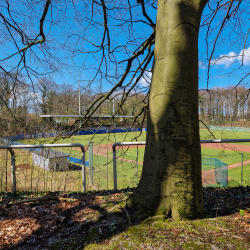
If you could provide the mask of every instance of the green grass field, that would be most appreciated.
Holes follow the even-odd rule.
[[[232,186],[237,186],[241,185],[241,167],[239,167],[237,168],[229,169],[228,172],[228,176],[232,179],[229,181],[229,185]],[[250,164],[243,166],[242,184],[244,186],[249,186],[250,184]]]
[[[113,159],[110,157],[106,157],[97,155],[93,155],[93,164],[94,168],[93,175],[93,185],[92,189],[103,190],[108,188],[109,189],[113,189]],[[120,189],[130,187],[135,187],[137,184],[141,174],[142,169],[142,165],[137,165],[136,167],[136,163],[133,163],[118,159],[117,160],[117,181],[118,189]],[[91,178],[89,176],[89,174],[87,178]]]
[[[89,140],[90,141],[94,142],[95,146],[97,144],[108,144],[117,142],[130,141],[135,141],[137,138],[137,141],[145,141],[146,139],[146,132],[141,132],[143,133],[137,132],[127,132],[125,133],[115,133],[105,134],[87,135],[73,136],[70,138],[66,138],[57,140],[56,143],[80,143],[84,145],[88,145]],[[53,142],[54,138],[40,138],[38,139],[28,139],[17,141],[26,144],[43,144],[48,143],[46,144]]]
[[[242,158],[242,156],[241,152],[228,150],[213,149],[207,148],[202,148],[201,150],[202,158],[216,158],[223,162],[224,162],[229,165],[241,162]],[[117,152],[117,155],[123,156],[127,158],[126,159],[136,160],[137,150],[136,148],[132,148],[134,149],[122,150]],[[145,148],[138,148],[138,160],[139,162],[143,162],[144,152]],[[243,154],[243,161],[250,160],[250,153],[242,152]],[[203,166],[203,170],[206,170],[214,168],[214,165],[210,166]]]
[[[208,130],[202,129],[200,131],[200,136],[201,140],[207,140],[216,138],[217,139],[250,139],[250,133],[248,132],[241,132],[235,131],[237,132],[230,131],[224,130],[226,131],[221,131],[213,130],[211,131],[214,136],[214,137],[211,134]],[[235,144],[246,145],[250,145],[250,142],[242,142],[238,143],[232,143]]]
[[[135,148],[125,150],[117,150],[117,157],[125,159],[124,161],[117,160],[117,166],[118,188],[123,188],[136,186],[138,180],[140,176],[142,165],[138,164],[138,170],[135,163],[127,162],[126,159],[136,161],[137,157],[137,149]],[[146,132],[132,132],[128,133],[118,133],[104,134],[90,135],[74,136],[70,138],[59,139],[56,143],[80,143],[86,146],[90,140],[95,143],[93,145],[102,144],[112,144],[116,142],[131,141],[145,141],[146,137]],[[94,154],[93,159],[94,164],[93,183],[92,188],[90,185],[90,178],[88,174],[87,181],[90,189],[100,189],[113,188],[113,169],[112,152],[109,152],[108,157]],[[201,148],[202,158],[216,158],[229,165],[236,163],[241,162],[242,158],[241,152],[206,148]],[[224,130],[226,131],[211,131],[217,139],[241,139],[250,138],[250,133],[246,132],[235,132]],[[42,138],[40,139],[29,139],[20,141],[21,143],[34,144],[40,144],[51,143],[55,138]],[[77,158],[81,158],[81,151],[73,149],[61,148],[59,151],[70,153],[70,156]],[[234,176],[230,182],[232,185],[236,185],[238,178],[238,172],[240,168],[229,170],[229,176]],[[202,140],[209,139],[213,139],[213,137],[208,130],[201,129],[200,132],[200,136]],[[144,148],[138,148],[138,161],[143,163],[144,152]],[[250,159],[250,153],[243,152],[243,160],[245,161]],[[205,170],[213,169],[215,165],[203,165],[202,169]],[[250,145],[250,143],[239,143],[243,145]],[[245,178],[250,179],[250,177],[247,173]],[[86,160],[88,160],[88,152],[86,152]],[[79,175],[79,173],[75,173],[75,175]],[[107,165],[107,159],[108,161],[108,168]],[[109,151],[111,151],[110,147]]]
[[[66,138],[57,140],[56,143],[80,143],[84,145],[88,145],[88,141],[92,141],[95,144],[108,144],[117,142],[130,141],[146,141],[146,132],[127,132],[125,133],[116,133],[106,134],[86,135],[74,136],[70,138]],[[235,132],[224,130],[226,131],[211,131],[216,139],[245,139],[250,138],[250,132]],[[55,138],[40,138],[38,139],[28,139],[17,141],[26,144],[40,144],[51,143]],[[200,139],[203,140],[210,139],[214,139],[214,138],[207,129],[200,129]],[[245,145],[250,145],[250,143],[239,143]]]
[[[212,134],[214,135],[216,139],[250,139],[250,133],[248,132],[241,132],[235,131],[237,132],[225,130],[224,131],[212,130]],[[210,133],[209,131],[205,129],[201,129],[200,132],[200,136],[201,140],[211,139],[215,139],[214,138]]]
[[[128,133],[118,133],[104,134],[90,135],[74,136],[70,138],[61,139],[56,142],[59,143],[80,143],[87,146],[89,141],[94,142],[94,145],[101,144],[108,144],[117,142],[128,141],[135,141],[135,139],[138,135],[137,141],[145,141],[146,136],[146,132],[130,132]],[[216,158],[230,165],[241,161],[241,152],[226,150],[213,149],[205,148],[201,148],[202,158]],[[224,130],[226,131],[211,131],[217,139],[231,139],[250,138],[250,134],[247,132],[235,132]],[[136,160],[136,148],[126,150],[121,150],[117,152],[117,156],[122,157],[126,159],[132,160]],[[34,144],[51,143],[54,138],[43,138],[34,140],[30,139],[19,141],[25,143]],[[202,140],[207,139],[213,139],[213,138],[209,131],[201,128],[200,132],[200,136]],[[144,148],[138,148],[138,161],[143,163],[144,152]],[[81,153],[77,150],[71,150],[71,156],[77,158],[81,158]],[[248,153],[244,152],[244,160],[250,160],[250,151],[248,155]],[[65,152],[69,152],[68,148],[60,149]],[[208,166],[204,166],[204,170],[211,168]],[[245,145],[250,145],[250,143],[239,143]],[[86,153],[86,159],[88,159],[88,153]],[[112,155],[112,153],[109,154]]]

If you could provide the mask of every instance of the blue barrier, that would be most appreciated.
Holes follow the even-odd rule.
[[[68,157],[68,160],[72,163],[82,164],[82,160],[77,158],[72,157]],[[85,161],[85,166],[89,166],[89,162],[87,161]]]
[[[16,142],[12,141],[8,141],[8,140],[2,138],[2,140],[5,144],[12,145],[23,145],[23,143]],[[68,160],[73,163],[82,164],[82,160],[77,158],[72,157],[68,157]],[[29,152],[39,151],[42,149],[40,148],[33,148],[35,149],[29,148],[20,148],[18,149],[24,150],[31,151]],[[89,166],[89,162],[85,161],[85,166]]]
[[[53,133],[41,133],[29,135],[22,134],[18,135],[3,137],[3,139],[7,139],[9,141],[14,141],[26,139],[41,138],[56,137],[59,133],[60,132],[55,132]],[[119,133],[131,131],[131,132],[140,131],[141,131],[141,128],[133,128],[129,129],[115,129],[108,131],[110,130],[101,130],[83,131],[78,131],[73,134],[75,135],[85,135],[96,134],[115,133]],[[63,132],[62,135],[65,136],[69,135],[73,132]],[[147,129],[143,127],[142,131],[147,131]]]
[[[15,141],[32,138],[39,138],[56,137],[59,133],[60,132],[56,132],[52,133],[40,133],[31,135],[27,135],[23,134],[11,136],[0,138],[2,143],[9,145],[23,145],[23,143],[15,142]],[[141,131],[141,128],[134,128],[128,129],[130,128],[126,129],[114,129],[110,131],[108,130],[102,130],[82,131],[78,131],[73,134],[76,135],[85,135],[96,134],[115,133],[121,133],[131,131],[129,132]],[[82,160],[77,158],[71,157],[69,157],[69,161],[73,163],[82,164]],[[38,151],[41,149],[37,148],[35,149],[23,148],[19,148],[23,150],[34,151]],[[71,134],[71,132],[63,132],[62,135],[66,136]],[[89,162],[85,161],[86,166],[89,166]],[[147,129],[143,127],[142,131],[147,131]]]

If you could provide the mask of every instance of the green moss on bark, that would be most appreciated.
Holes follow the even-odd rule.
[[[198,114],[198,37],[201,14],[207,0],[193,0],[189,1],[177,0],[158,0],[158,7],[155,44],[155,57],[152,80],[149,97],[148,120],[146,144],[143,169],[140,181],[138,186],[132,197],[129,205],[138,207],[143,213],[154,214],[166,214],[176,219],[183,218],[195,219],[203,216],[203,205],[201,171],[201,159]]]

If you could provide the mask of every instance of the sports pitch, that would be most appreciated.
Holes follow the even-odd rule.
[[[146,141],[146,132],[128,132],[124,133],[117,133],[103,134],[89,135],[73,136],[69,138],[62,138],[56,141],[56,143],[80,143],[87,147],[90,141],[94,142],[94,145],[105,145],[109,144],[109,156],[112,157],[112,149],[110,145],[116,142],[142,141]],[[241,162],[243,152],[243,160],[250,160],[250,152],[244,152],[232,150],[217,149],[209,148],[201,148],[202,157],[205,158],[214,157],[224,162],[229,165]],[[212,139],[216,138],[217,139],[243,139],[250,138],[250,132],[234,132],[226,130],[224,131],[210,131],[213,133],[213,137],[207,129],[200,129],[200,140]],[[144,147],[138,147],[138,159],[137,156],[137,149],[133,148],[121,150],[118,151],[117,155],[124,158],[127,160],[132,160],[134,161],[143,162],[144,152]],[[39,139],[30,139],[19,141],[19,142],[27,144],[47,144],[53,142],[54,138],[43,138]],[[79,150],[73,150],[74,157],[79,158],[82,156]],[[250,143],[236,143],[234,144],[249,145],[250,147]],[[69,150],[65,148],[64,151],[69,153]],[[85,154],[88,156],[88,153]]]
[[[116,142],[131,141],[146,141],[146,132],[130,132],[128,133],[114,133],[106,134],[88,135],[74,136],[70,138],[61,138],[54,143],[80,143],[87,146],[91,140],[97,148],[97,145],[102,145],[104,151],[100,153],[102,151],[94,150],[93,160],[94,166],[94,174],[93,176],[96,189],[112,189],[113,185],[113,162],[111,145]],[[138,157],[137,154],[137,148],[123,149],[119,149],[117,152],[117,166],[118,188],[125,188],[128,186],[136,186],[140,177],[145,147],[138,147]],[[225,150],[209,148],[201,148],[202,158],[216,158],[224,162],[229,165],[241,162],[243,153],[244,161],[250,160],[250,149],[249,153],[230,150]],[[216,139],[231,139],[233,138],[240,139],[250,138],[250,133],[246,132],[218,131],[212,131],[212,132]],[[25,144],[48,144],[53,142],[55,138],[42,138],[38,139],[31,139],[18,141]],[[233,180],[229,183],[240,183],[240,168],[238,168],[229,170],[229,177]],[[71,178],[79,189],[81,181],[80,174],[78,171],[74,171],[66,178]],[[72,157],[81,158],[81,152],[76,148],[66,149],[68,148],[60,148],[59,151],[69,152]],[[200,132],[200,138],[204,140],[207,139],[215,139],[207,130],[201,129]],[[248,182],[249,165],[244,167],[244,179]],[[214,166],[203,166],[203,170],[208,170],[214,168]],[[89,155],[86,151],[86,160],[88,160]],[[108,151],[105,149],[105,145],[109,145]],[[138,164],[134,163],[137,159]],[[38,173],[41,170],[37,169]],[[245,145],[247,143],[241,143]]]

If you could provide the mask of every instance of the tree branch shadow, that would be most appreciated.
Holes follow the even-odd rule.
[[[111,239],[120,235],[126,235],[126,231],[140,224],[144,219],[137,215],[135,210],[129,210],[126,206],[124,201],[125,193],[133,190],[110,191],[101,191],[84,194],[75,192],[75,196],[80,196],[78,203],[74,205],[70,200],[64,204],[58,201],[42,202],[27,203],[15,205],[22,213],[18,216],[11,218],[12,208],[14,206],[2,208],[1,213],[1,224],[4,225],[4,220],[9,221],[9,227],[14,227],[14,223],[31,219],[39,225],[36,230],[34,227],[31,234],[26,235],[19,232],[22,236],[20,240],[2,246],[3,249],[82,249],[93,244],[98,244],[107,248]],[[204,209],[206,218],[216,218],[234,214],[250,207],[250,200],[244,200],[244,194],[250,191],[250,187],[237,187],[222,189],[209,187],[203,189],[204,197]],[[53,207],[57,207],[56,213],[67,218],[62,222],[57,222],[46,219],[52,211]],[[166,225],[172,220],[162,216],[156,218],[152,217],[152,220],[162,219]],[[36,206],[41,206],[44,211],[42,214],[34,212]],[[51,196],[51,193],[44,195],[44,197]],[[3,226],[0,231],[4,232]],[[52,195],[60,194],[57,192]],[[10,210],[8,215],[6,213]]]

